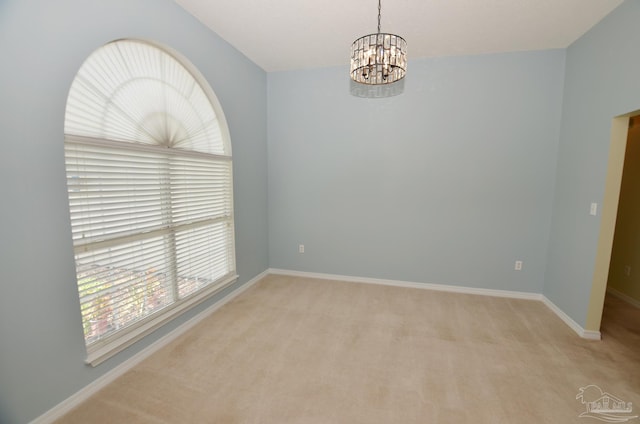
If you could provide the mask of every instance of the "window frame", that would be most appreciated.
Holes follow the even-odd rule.
[[[122,41],[145,44],[176,61],[178,65],[188,72],[207,98],[217,121],[217,128],[222,141],[225,154],[221,155],[178,148],[173,149],[162,146],[73,134],[67,134],[66,121],[68,117],[69,104],[65,113],[65,169],[69,172],[66,151],[69,145],[84,146],[107,146],[107,150],[114,145],[123,144],[126,148],[144,153],[156,150],[165,154],[167,158],[195,157],[209,159],[211,163],[228,162],[228,171],[224,171],[223,184],[230,185],[223,200],[228,203],[230,214],[227,218],[220,220],[229,226],[224,237],[226,255],[229,271],[223,276],[182,298],[177,294],[179,281],[176,277],[170,281],[174,290],[173,301],[158,310],[149,314],[129,325],[95,341],[88,341],[85,331],[85,344],[87,351],[86,363],[95,366],[128,347],[181,314],[201,303],[235,282],[238,278],[236,264],[233,189],[233,161],[231,151],[231,140],[225,116],[217,97],[206,80],[190,61],[174,50],[154,42],[136,39],[122,39],[113,41],[97,49],[94,53],[110,44]],[[86,247],[74,238],[74,260],[78,266],[78,255]],[[185,231],[183,227],[176,231],[173,219],[165,236],[174,237],[177,231]],[[175,250],[169,267],[175,271],[179,266]],[[76,272],[76,286],[79,290],[79,271],[77,267]],[[69,188],[68,199],[71,219],[71,192]],[[136,235],[144,240],[144,229]],[[207,224],[197,224],[194,228],[205,228]],[[91,54],[82,66],[92,58]],[[74,86],[72,85],[69,92],[69,98]],[[169,172],[165,175],[171,180]],[[163,258],[171,255],[164,253]],[[94,243],[103,242],[99,240]]]

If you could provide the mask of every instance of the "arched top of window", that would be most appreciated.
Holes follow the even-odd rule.
[[[90,55],[81,67],[70,89],[67,104],[65,122],[65,135],[134,143],[227,156],[231,156],[231,148],[228,131],[222,110],[214,93],[196,70],[185,67],[186,61],[178,59],[175,54],[146,41],[124,39],[114,41],[103,46]]]

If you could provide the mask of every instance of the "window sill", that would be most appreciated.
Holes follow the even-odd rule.
[[[221,290],[227,287],[239,279],[235,273],[223,280],[218,284],[208,288],[177,304],[164,310],[147,321],[143,321],[115,339],[88,349],[87,357],[85,363],[94,367],[115,355],[151,333],[169,321],[191,308],[206,300]]]

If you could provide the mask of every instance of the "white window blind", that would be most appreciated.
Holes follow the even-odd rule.
[[[65,157],[70,214],[82,319],[89,363],[95,365],[133,342],[185,309],[235,280],[235,266],[231,153],[224,117],[212,92],[171,54],[147,42],[120,39],[101,48],[90,56],[80,69],[70,89],[65,120]]]

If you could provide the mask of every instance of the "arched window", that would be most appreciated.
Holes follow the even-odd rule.
[[[97,49],[81,66],[70,88],[65,117],[65,157],[68,193],[77,278],[88,363],[97,364],[236,279],[234,239],[231,145],[225,119],[216,97],[204,79],[191,65],[177,55],[148,42],[135,40],[117,40]]]

